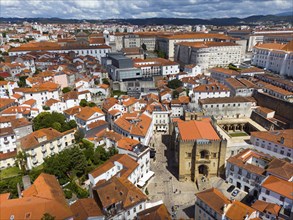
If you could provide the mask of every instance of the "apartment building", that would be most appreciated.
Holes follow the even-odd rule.
[[[290,42],[286,44],[272,43],[257,44],[253,49],[252,54],[253,52],[252,61],[252,65],[254,65],[279,74],[283,76],[293,76],[293,41],[290,41]]]
[[[293,215],[292,211],[293,203],[293,182],[287,181],[274,176],[269,176],[262,182],[261,186],[261,190],[259,196],[259,200],[276,204],[282,207],[285,219],[291,219]]]
[[[222,42],[226,42],[232,40],[232,38],[228,36],[222,34],[202,33],[194,33],[190,33],[176,34],[164,36],[158,36],[156,40],[156,44],[155,48],[156,50],[164,52],[166,54],[166,58],[167,58],[173,61],[176,56],[175,51],[175,45],[176,43],[185,42],[198,42],[209,41]]]
[[[133,60],[134,64],[134,66],[141,69],[143,77],[163,76],[172,75],[178,74],[180,70],[179,69],[179,64],[175,62],[166,59],[160,58],[151,58],[147,59],[135,59]]]
[[[12,48],[9,50],[9,56],[17,56],[22,54],[26,54],[31,52],[40,51],[44,52],[63,53],[69,53],[72,51],[76,53],[76,54],[80,56],[84,56],[89,55],[94,57],[101,61],[101,57],[105,57],[107,53],[111,52],[111,47],[107,45],[98,45],[92,46],[85,44],[79,43],[70,45],[66,45],[62,46],[56,42],[33,42],[35,43],[30,43],[22,44],[22,45],[18,47]]]
[[[18,88],[18,84],[16,82],[8,81],[0,81],[0,98],[10,98],[13,94],[13,90],[16,88]]]
[[[213,98],[217,98],[230,97],[230,89],[226,86],[222,84],[218,83],[213,83],[211,84],[203,84],[193,88],[193,90],[189,92],[189,96],[191,97],[191,102],[196,103],[198,103],[199,98],[200,99]]]
[[[242,59],[242,46],[231,42],[223,42],[205,41],[200,42],[181,42],[175,44],[175,51],[174,60],[182,66],[189,64],[194,64],[200,66],[203,72],[207,72],[211,68],[219,66],[226,67],[231,63],[236,64],[240,64]]]
[[[107,181],[99,184],[93,188],[93,196],[95,200],[100,207],[107,219],[122,219],[131,220],[136,218],[138,212],[145,210],[147,200],[148,200],[147,196],[143,194],[143,192],[139,189],[127,179],[122,177],[117,177],[115,176]]]
[[[19,151],[22,151],[28,154],[27,161],[27,168],[32,169],[33,167],[41,165],[43,163],[45,158],[51,155],[56,154],[60,152],[74,143],[74,135],[75,131],[74,129],[66,131],[62,133],[52,128],[44,128],[27,135],[18,140],[17,145]]]
[[[250,140],[256,150],[276,157],[281,159],[283,158],[287,158],[292,161],[293,149],[293,129],[289,129],[285,130],[265,131],[261,131],[251,132],[251,135]]]
[[[118,133],[130,138],[133,139],[140,141],[143,145],[148,145],[152,137],[153,131],[153,120],[150,114],[146,112],[145,112],[141,114],[135,113],[125,113],[120,117],[114,121],[114,123],[113,130]]]
[[[254,219],[258,216],[256,210],[236,200],[231,201],[222,194],[217,188],[211,188],[196,194],[195,213],[195,219],[200,220],[207,220],[205,219],[214,220],[237,220],[239,219],[250,220]]]

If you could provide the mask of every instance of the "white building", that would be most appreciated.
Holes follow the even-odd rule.
[[[72,51],[76,53],[76,54],[80,56],[84,56],[89,55],[94,57],[101,61],[101,57],[105,57],[107,53],[111,52],[111,47],[107,45],[102,45],[90,46],[86,44],[77,44],[65,46],[62,46],[56,42],[39,42],[37,43],[31,43],[23,44],[20,46],[15,48],[11,48],[9,52],[9,56],[17,56],[22,54],[26,54],[30,52],[39,51],[43,51],[57,53],[68,53]]]
[[[252,66],[253,65],[254,65],[279,74],[293,77],[293,41],[292,41],[287,44],[270,43],[258,44],[253,48]]]
[[[164,53],[165,53],[166,57],[170,59],[170,60],[174,60],[174,57],[176,57],[175,48],[175,44],[181,42],[193,42],[212,41],[223,42],[230,41],[232,38],[228,36],[221,34],[204,33],[200,33],[190,32],[192,33],[180,34],[176,34],[164,36],[158,36],[156,40],[156,45],[155,49]]]
[[[18,84],[16,82],[4,81],[0,81],[0,98],[10,98],[13,94],[13,90],[14,88],[18,88]]]
[[[153,125],[153,127],[154,131],[159,132],[168,132],[169,130],[170,117],[169,119],[170,112],[169,109],[164,105],[158,102],[154,102],[152,103],[147,105],[146,107],[146,111],[150,114],[152,115]]]
[[[293,194],[292,196],[293,190],[293,182],[286,181],[277,177],[273,176],[269,176],[262,182],[261,187],[261,191],[259,196],[259,200],[260,200],[276,204],[287,210],[289,214],[291,212],[291,216],[292,218],[293,199]]]
[[[230,95],[230,89],[224,85],[222,84],[218,84],[214,83],[212,84],[204,84],[196,87],[191,91],[189,92],[189,96],[191,96],[191,102],[196,103],[198,103],[198,100],[201,99],[212,98],[229,97]]]
[[[24,100],[27,101],[33,99],[36,101],[36,108],[42,111],[45,104],[47,100],[52,99],[59,99],[60,87],[59,85],[51,82],[44,82],[46,83],[39,84],[34,86],[30,88],[15,88],[14,91],[17,94],[24,96]]]
[[[143,78],[144,77],[149,77],[161,75],[165,76],[170,75],[174,75],[179,73],[179,64],[175,62],[166,59],[160,58],[149,58],[149,59],[142,60],[144,59],[134,59],[134,67],[141,69]]]
[[[273,159],[268,155],[248,149],[246,149],[236,155],[231,157],[227,160],[226,169],[226,180],[238,188],[245,191],[245,192],[250,193],[257,197],[259,195],[260,187],[261,182],[265,179],[266,175],[265,171],[269,163]]]
[[[180,42],[175,45],[175,51],[174,60],[180,63],[181,67],[187,64],[195,64],[201,67],[202,71],[206,73],[208,69],[218,66],[227,67],[230,63],[237,64],[241,64],[242,54],[242,46],[231,42],[221,42],[204,41],[200,42]]]
[[[125,113],[120,117],[114,121],[114,123],[113,130],[118,133],[131,138],[139,141],[144,145],[148,146],[153,134],[153,123],[152,116],[150,115],[146,112],[145,112],[140,115],[136,113]]]
[[[291,160],[292,162],[293,148],[293,129],[289,129],[285,130],[265,131],[261,131],[251,132],[251,136],[250,140],[256,150],[272,156],[274,156],[281,159],[283,158],[287,158]]]

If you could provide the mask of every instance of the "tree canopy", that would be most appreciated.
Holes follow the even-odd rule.
[[[64,87],[62,90],[62,91],[64,94],[69,92],[73,89],[69,87]]]
[[[79,104],[81,107],[84,107],[86,106],[93,107],[97,105],[93,102],[89,102],[87,101],[88,100],[82,99]]]
[[[172,89],[176,89],[182,86],[183,83],[179,80],[178,79],[174,79],[168,82],[168,87]]]
[[[75,121],[73,120],[68,121],[70,122],[66,122],[66,118],[62,113],[52,112],[54,113],[47,112],[43,112],[33,119],[33,127],[35,131],[43,128],[47,128],[51,127],[55,129],[60,132],[63,132],[71,129],[77,127],[77,125]]]

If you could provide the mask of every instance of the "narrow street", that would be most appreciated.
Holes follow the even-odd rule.
[[[176,172],[176,167],[168,167],[168,158],[172,161],[174,160],[174,156],[172,156],[172,153],[164,143],[162,143],[162,138],[161,134],[154,134],[154,140],[156,152],[156,158],[154,162],[152,159],[151,166],[151,170],[155,172],[155,176],[150,180],[147,186],[149,193],[149,197],[152,202],[162,200],[168,209],[171,214],[175,214],[172,211],[172,206],[178,206],[176,213],[177,214],[172,217],[178,219],[180,218],[187,219],[193,218],[194,214],[194,207],[195,199],[196,187],[194,183],[190,181],[183,182],[179,182],[175,176],[172,173]],[[169,170],[172,169],[172,172]]]

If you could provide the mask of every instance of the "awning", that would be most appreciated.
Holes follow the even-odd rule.
[[[153,171],[149,171],[148,173],[141,178],[137,184],[139,187],[143,187],[149,179],[153,176],[154,176],[155,173]]]

